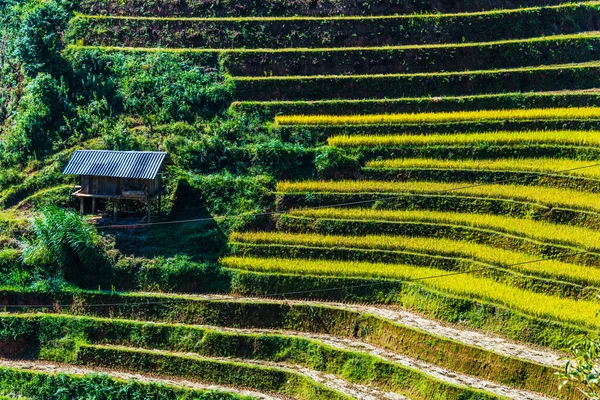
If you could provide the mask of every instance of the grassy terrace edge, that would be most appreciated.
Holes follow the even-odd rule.
[[[427,91],[433,96],[456,96],[491,93],[562,90],[566,88],[577,89],[587,89],[594,88],[600,73],[600,62],[589,62],[577,64],[567,64],[487,70],[431,73],[397,74],[363,75],[252,77],[234,77],[239,100],[279,100],[283,99],[295,100],[387,98],[418,96]],[[485,88],[484,92],[479,91],[481,87]]]
[[[345,337],[354,337],[375,345],[435,363],[450,369],[456,369],[472,375],[493,379],[512,386],[550,393],[557,393],[556,379],[553,375],[554,369],[491,352],[439,337],[374,316],[323,305],[289,304],[264,300],[257,301],[211,300],[191,297],[141,294],[112,294],[87,292],[74,295],[76,303],[70,312],[81,313],[81,306],[92,303],[98,307],[87,307],[86,315],[177,323],[225,326],[241,328],[280,329],[329,334]],[[500,320],[520,325],[527,321],[540,338],[557,337],[544,335],[556,330],[567,333],[563,338],[582,332],[583,328],[527,317],[504,308],[480,303],[478,311],[497,327]],[[388,282],[395,290],[394,297],[402,295],[404,300],[418,302],[439,312],[443,309],[442,304],[454,301],[463,302],[462,310],[467,312],[467,302],[430,291],[429,299],[415,297],[422,289],[414,286]],[[53,298],[64,304],[75,300],[63,292],[59,299],[47,294],[28,294],[10,293],[5,291],[2,295],[3,299],[27,299],[28,303],[46,302]],[[321,281],[321,285],[315,285],[315,277],[297,277],[315,288],[327,283],[327,279]],[[261,274],[240,273],[240,279],[259,278]],[[446,357],[448,352],[461,353],[461,357]],[[294,279],[294,277],[271,275],[275,279]],[[101,306],[102,303],[120,303],[120,306]],[[346,280],[332,279],[329,284],[341,283]],[[480,360],[487,360],[494,365],[494,369]],[[64,313],[70,308],[62,308]],[[397,338],[390,342],[390,337]],[[476,310],[468,311],[467,315]]]
[[[600,3],[596,2],[575,4],[462,14],[377,16],[373,17],[348,17],[340,16],[328,18],[311,17],[185,18],[112,17],[78,15],[71,20],[68,38],[69,42],[86,45],[138,47],[216,48],[344,47],[359,45],[373,47],[377,46],[434,42],[479,42],[573,33],[597,30],[598,26],[594,22]],[[281,25],[286,25],[288,34],[282,34]],[[332,30],[344,34],[329,35]],[[376,26],[382,34],[372,32]],[[398,26],[404,20],[412,23]],[[503,29],[508,23],[512,30]]]
[[[366,353],[335,348],[315,340],[289,334],[265,333],[242,333],[235,331],[223,331],[216,328],[177,324],[157,323],[76,316],[62,314],[30,315],[0,315],[0,323],[8,340],[21,340],[10,336],[7,332],[24,332],[24,339],[40,347],[39,358],[60,361],[65,356],[73,362],[101,366],[104,358],[97,351],[101,345],[105,347],[112,368],[136,371],[151,369],[148,364],[157,363],[169,369],[171,373],[179,375],[178,369],[165,356],[154,360],[147,352],[140,355],[147,362],[123,361],[119,357],[122,352],[114,351],[115,346],[128,348],[124,352],[131,352],[134,357],[141,354],[132,350],[156,349],[166,354],[173,351],[177,363],[185,362],[181,356],[187,354],[193,357],[190,362],[203,358],[220,360],[229,359],[237,360],[226,368],[232,368],[247,360],[300,365],[313,370],[333,374],[354,384],[373,385],[380,389],[402,393],[416,399],[425,399],[434,393],[444,394],[447,398],[477,398],[482,392],[445,383],[417,370],[384,360]],[[94,346],[81,353],[77,350],[62,355],[56,341],[57,330],[67,338],[76,338],[80,346]],[[283,391],[273,385],[260,387],[261,383],[252,381],[238,384],[254,387],[264,392]],[[539,374],[552,374],[552,369],[532,364],[530,369]],[[213,382],[218,380],[219,367],[207,372]],[[180,371],[189,377],[205,375],[184,370]],[[352,373],[349,366],[360,367],[362,374]],[[260,382],[260,376],[245,374],[253,377]],[[241,372],[228,375],[244,376]],[[232,382],[219,382],[225,385]],[[292,377],[292,381],[299,379]]]
[[[237,101],[232,103],[229,109],[236,112],[251,113],[256,113],[267,119],[274,119],[276,115],[315,114],[346,115],[376,113],[400,113],[443,112],[463,110],[500,109],[516,109],[530,107],[538,108],[547,107],[577,107],[598,106],[600,102],[600,92],[593,90],[571,91],[567,90],[554,92],[512,93],[506,93],[445,97],[422,97],[387,99],[361,99],[298,101]]]
[[[450,71],[461,71],[471,69],[486,69],[572,62],[587,62],[597,60],[600,49],[600,34],[596,32],[490,42],[367,47],[319,48],[274,48],[270,49],[244,48],[209,49],[205,48],[148,48],[76,46],[71,44],[69,50],[115,52],[142,53],[171,52],[181,57],[207,53],[217,55],[223,66],[234,76],[301,75],[385,73],[431,72],[441,70]]]

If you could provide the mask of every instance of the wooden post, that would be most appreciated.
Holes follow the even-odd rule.
[[[94,215],[96,211],[96,199],[94,198],[92,198],[92,207],[91,214]]]
[[[119,200],[115,199],[113,201],[113,219],[116,223],[117,219],[117,215],[118,201]]]
[[[152,202],[149,198],[147,201],[147,223],[150,224],[151,222],[151,208]]]
[[[80,197],[80,215],[84,216],[84,198],[82,197]]]

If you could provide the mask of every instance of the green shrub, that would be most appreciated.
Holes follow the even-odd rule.
[[[357,157],[349,155],[348,151],[344,149],[335,147],[324,146],[318,149],[315,159],[315,164],[317,172],[320,178],[327,179],[333,179],[343,177],[358,177],[360,174],[361,166]]]
[[[107,262],[100,243],[100,237],[95,228],[82,219],[75,211],[58,209],[54,205],[41,210],[40,214],[33,218],[31,222],[31,227],[34,237],[33,241],[26,246],[23,251],[23,259],[26,264],[38,267],[46,267],[52,270],[62,271],[67,279],[83,283],[95,277],[102,274]]]
[[[263,175],[253,177],[235,176],[228,174],[221,174],[217,175],[189,175],[188,180],[189,184],[196,192],[198,201],[203,203],[211,214],[216,217],[219,224],[227,231],[257,220],[256,213],[260,213],[272,206],[273,200],[272,192],[275,188],[275,182],[271,177]],[[225,219],[217,219],[222,215]]]

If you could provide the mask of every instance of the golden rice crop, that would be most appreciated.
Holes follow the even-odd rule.
[[[351,125],[374,124],[404,124],[427,123],[441,123],[465,121],[528,120],[577,120],[596,119],[600,118],[600,107],[574,107],[572,108],[519,109],[484,110],[425,113],[374,114],[368,115],[300,115],[276,116],[275,122],[280,125]]]
[[[517,132],[497,131],[499,132],[479,133],[412,135],[408,134],[370,135],[338,135],[328,138],[328,145],[339,147],[363,147],[421,145],[456,145],[479,144],[510,145],[531,143],[585,146],[600,146],[600,132],[596,131],[521,131]]]
[[[405,222],[407,221],[423,223],[456,225],[507,233],[526,237],[545,242],[561,243],[572,246],[580,247],[590,250],[600,250],[600,236],[597,231],[585,228],[547,223],[545,222],[514,218],[496,215],[415,210],[407,211],[362,209],[358,208],[324,208],[322,209],[292,210],[291,215],[315,218],[344,220],[359,220]]]
[[[513,287],[489,279],[462,274],[419,281],[419,284],[454,294],[501,304],[511,308],[537,316],[549,318],[591,327],[600,327],[600,304],[590,301],[561,298],[545,294],[533,292]],[[302,274],[343,276],[356,276],[395,279],[420,279],[443,274],[441,270],[423,267],[415,267],[399,264],[392,264],[340,261],[292,259],[227,257],[221,260],[224,266],[232,268],[262,272],[272,272]]]
[[[600,194],[591,193],[569,189],[541,187],[509,184],[483,184],[475,186],[466,184],[455,183],[418,181],[404,182],[364,180],[341,180],[339,181],[303,181],[293,182],[285,181],[277,183],[277,191],[283,193],[303,193],[307,192],[320,193],[362,193],[435,194],[462,195],[490,198],[501,198],[576,209],[581,209],[593,211],[600,211]]]
[[[572,175],[596,178],[600,178],[600,166],[590,167],[595,162],[577,160],[561,159],[522,158],[502,159],[487,159],[481,160],[475,159],[453,160],[409,158],[405,159],[395,159],[370,161],[366,163],[366,167],[375,168],[406,169],[451,169],[455,170],[494,171],[506,171],[539,172],[556,173],[566,175]]]
[[[446,256],[471,259],[498,266],[503,266],[521,272],[573,282],[595,285],[600,284],[600,268],[590,267],[567,263],[557,260],[546,260],[534,263],[539,257],[471,242],[438,238],[380,235],[353,236],[325,235],[309,233],[301,234],[278,232],[235,232],[231,234],[231,242],[267,244],[295,245],[317,247],[341,247],[361,249],[370,249],[413,252],[435,254]]]

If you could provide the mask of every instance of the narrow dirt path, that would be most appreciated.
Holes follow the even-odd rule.
[[[102,368],[95,368],[40,361],[28,361],[0,359],[0,367],[4,367],[16,369],[55,374],[61,373],[74,375],[105,374],[111,378],[125,380],[135,380],[140,382],[160,384],[195,390],[212,390],[238,394],[238,395],[249,396],[261,400],[273,400],[292,399],[287,397],[227,386],[207,384],[169,377],[161,377],[152,375],[132,373],[106,369]]]
[[[448,338],[464,344],[477,347],[503,355],[555,367],[564,366],[563,355],[552,350],[512,341],[503,337],[475,330],[458,328],[404,309],[389,306],[352,304],[337,303],[320,301],[282,300],[221,295],[190,295],[189,298],[194,298],[214,300],[246,300],[256,302],[261,302],[293,304],[305,304],[331,307],[363,313],[371,314],[412,328],[416,328],[435,335]]]

